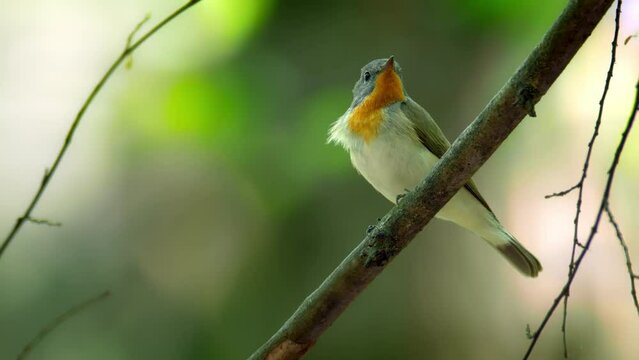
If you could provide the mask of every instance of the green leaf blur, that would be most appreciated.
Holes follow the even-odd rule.
[[[565,3],[554,1],[388,1],[204,0],[137,51],[130,71],[118,71],[86,115],[61,169],[35,215],[65,224],[60,229],[28,225],[0,264],[0,358],[12,358],[45,323],[81,299],[109,288],[114,296],[67,322],[31,353],[31,360],[120,359],[242,359],[262,344],[363,237],[367,228],[392,206],[355,172],[344,149],[325,143],[329,126],[348,108],[361,66],[373,59],[394,55],[402,67],[407,93],[431,113],[452,141],[495,94],[546,31]],[[545,270],[536,281],[523,278],[477,237],[451,224],[434,220],[327,332],[306,357],[310,359],[520,359],[526,344],[526,323],[534,328],[567,273],[574,206],[570,199],[543,200],[544,195],[571,185],[578,177],[607,65],[612,27],[608,16],[537,108],[538,118],[525,120],[474,178],[501,221],[542,260]],[[5,3],[0,14],[0,61],[0,118],[0,153],[3,187],[0,228],[7,229],[36,182],[88,89],[123,46],[129,31],[150,10],[152,24],[182,2],[177,0],[110,1],[32,0]],[[610,229],[603,229],[593,256],[571,294],[569,344],[577,359],[636,359],[639,326],[630,301],[622,256]],[[594,199],[625,118],[639,66],[636,55],[639,40],[621,48],[584,209],[584,219],[590,219]],[[616,214],[629,240],[639,238],[635,216],[639,195],[639,138],[636,131],[629,140],[612,198]],[[556,316],[536,353],[539,359],[563,359]],[[628,10],[621,34],[636,33],[639,16]],[[629,242],[632,254],[639,254],[638,242]]]

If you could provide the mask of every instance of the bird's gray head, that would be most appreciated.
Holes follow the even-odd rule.
[[[392,56],[387,59],[376,59],[371,61],[362,68],[360,76],[353,89],[353,101],[350,108],[356,108],[366,97],[372,93],[377,85],[381,85],[378,80],[382,74],[386,74],[384,84],[387,85],[393,80],[399,86],[402,93],[404,93],[401,77],[401,68],[398,62]]]

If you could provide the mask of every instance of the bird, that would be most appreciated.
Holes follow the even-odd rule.
[[[349,152],[351,161],[356,170],[384,197],[396,204],[406,192],[411,191],[427,176],[438,160],[451,146],[447,138],[428,112],[408,95],[405,89],[400,64],[392,57],[373,60],[361,69],[360,76],[353,89],[353,100],[346,112],[333,123],[328,132],[328,142],[340,145]],[[435,216],[441,219],[450,221],[473,232],[497,250],[518,270],[526,276],[535,277],[542,271],[542,264],[520,242],[503,227],[478,189],[474,181],[470,179]]]

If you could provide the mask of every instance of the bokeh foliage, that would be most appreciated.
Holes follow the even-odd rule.
[[[381,1],[205,0],[135,55],[134,68],[120,75],[116,89],[104,95],[101,116],[106,132],[89,137],[98,145],[87,150],[79,141],[70,152],[91,152],[91,160],[75,165],[105,177],[90,183],[67,174],[52,191],[62,195],[46,199],[41,211],[58,216],[66,225],[58,230],[28,227],[0,266],[0,356],[10,358],[44,322],[81,298],[108,288],[115,296],[60,328],[33,353],[32,359],[236,359],[246,357],[273,333],[304,298],[361,239],[366,229],[391,206],[351,169],[346,152],[325,144],[328,126],[347,109],[359,68],[371,59],[395,55],[403,68],[408,93],[432,113],[451,140],[466,126],[505,81],[564,7],[557,1]],[[522,241],[541,252],[541,259],[551,264],[537,282],[521,278],[486,245],[452,224],[435,221],[346,312],[308,355],[308,359],[490,359],[519,357],[526,343],[525,323],[536,323],[565,271],[562,259],[570,245],[569,238],[550,233],[548,242],[520,229]],[[579,157],[585,136],[557,145],[575,130],[565,123],[558,89],[540,104],[540,117],[524,124],[477,177],[481,189],[507,224],[521,224],[524,217],[554,211],[565,215],[566,230],[570,227],[571,207],[548,211],[540,202],[523,204],[568,183],[577,172],[568,171],[547,179],[540,171],[562,166],[549,164],[557,154]],[[628,358],[635,347],[628,350],[605,334],[611,319],[592,311],[587,300],[573,307],[569,331],[577,359]],[[628,185],[636,179],[639,157],[627,162],[619,187],[631,200],[639,197]],[[549,330],[538,353],[539,358],[561,358],[559,336]],[[543,147],[555,147],[535,162],[527,155]],[[596,56],[607,57],[606,39]],[[88,16],[101,17],[97,2]],[[614,295],[625,300],[626,288],[620,287]],[[551,244],[566,240],[559,254]],[[170,8],[176,1],[162,0],[161,5]],[[80,187],[85,201],[75,199]],[[530,213],[513,209],[530,206]],[[638,142],[629,143],[628,155]]]

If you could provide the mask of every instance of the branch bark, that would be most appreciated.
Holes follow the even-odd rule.
[[[275,334],[252,355],[249,359],[299,359],[310,349],[321,335],[397,254],[407,246],[410,242],[491,155],[527,114],[535,116],[534,106],[545,93],[571,60],[609,8],[613,0],[572,0],[524,63],[472,123],[457,139],[415,191],[406,195],[368,234],[365,238],[303,303]]]

